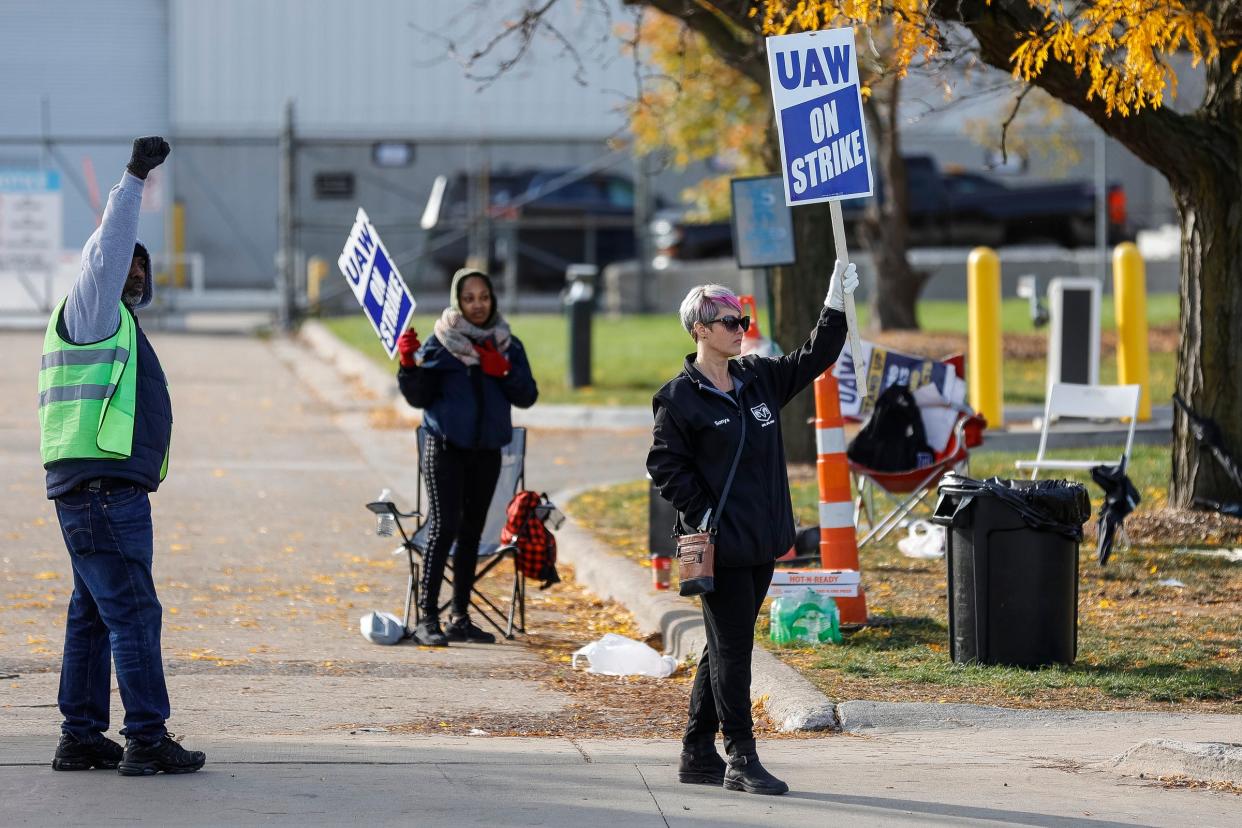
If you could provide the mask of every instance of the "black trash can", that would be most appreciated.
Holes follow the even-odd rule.
[[[1077,638],[1078,556],[1082,527],[1092,514],[1086,487],[1067,481],[1014,481],[995,478],[983,481],[950,474],[941,481],[934,521],[946,528],[950,651],[953,662],[1036,667],[1057,663],[1071,665],[1076,658]]]

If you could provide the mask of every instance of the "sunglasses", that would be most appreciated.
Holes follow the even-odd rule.
[[[730,332],[736,332],[739,328],[744,332],[748,331],[751,321],[749,316],[742,316],[740,317],[729,315],[704,323],[710,325],[719,322]]]

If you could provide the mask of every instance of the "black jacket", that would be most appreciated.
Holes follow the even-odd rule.
[[[708,507],[714,508],[733,460],[741,430],[739,416],[746,417],[745,443],[735,478],[721,517],[716,547],[718,566],[752,566],[770,562],[793,546],[795,531],[779,414],[780,409],[836,361],[846,338],[845,314],[825,307],[808,341],[798,350],[780,357],[746,356],[730,361],[729,369],[735,380],[737,401],[719,391],[693,367],[694,354],[687,356],[684,371],[665,385],[653,398],[654,417],[653,438],[646,465],[660,494],[676,508],[685,527],[696,527]]]

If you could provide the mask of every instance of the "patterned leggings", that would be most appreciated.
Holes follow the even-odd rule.
[[[453,616],[458,617],[468,613],[481,536],[501,467],[501,452],[497,449],[463,449],[452,445],[442,438],[428,435],[420,461],[428,495],[428,533],[419,593],[419,611],[422,616],[438,617],[440,589],[449,555],[453,556]]]

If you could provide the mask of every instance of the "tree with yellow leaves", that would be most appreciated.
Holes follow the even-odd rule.
[[[1193,409],[1219,422],[1225,450],[1242,459],[1242,166],[1242,0],[913,0],[625,0],[671,15],[706,39],[716,56],[763,88],[768,83],[764,38],[769,35],[850,25],[864,38],[884,30],[892,45],[898,77],[907,68],[957,50],[973,49],[983,62],[1008,72],[1086,114],[1097,126],[1167,178],[1179,211],[1182,229],[1180,343],[1177,390]],[[802,260],[795,266],[779,269],[775,279],[777,334],[784,335],[809,328],[811,308],[804,298],[823,288],[833,255],[825,212],[812,206],[795,209],[795,231]],[[1175,413],[1171,505],[1188,508],[1199,498],[1219,502],[1242,502],[1240,488],[1196,447],[1186,416]],[[1174,55],[1188,55],[1204,76],[1205,95],[1189,112],[1169,105],[1179,86]],[[791,446],[791,456],[810,455],[806,445]],[[789,443],[803,430],[790,427],[785,432]]]
[[[1086,114],[1102,130],[1167,178],[1182,221],[1180,330],[1177,390],[1195,411],[1221,424],[1221,447],[1237,459],[1242,455],[1242,206],[1242,0],[805,0],[622,0],[625,4],[666,13],[703,38],[714,56],[765,91],[769,84],[764,39],[771,35],[852,25],[862,41],[890,43],[890,76],[900,79],[909,68],[966,51]],[[776,269],[773,284],[776,336],[792,342],[812,326],[817,308],[807,298],[824,292],[834,254],[826,205],[806,205],[794,210],[794,233],[801,260],[796,265]],[[1170,504],[1187,508],[1200,499],[1221,503],[1242,502],[1242,487],[1198,449],[1185,414],[1175,411]],[[814,457],[813,431],[803,427],[811,407],[807,395],[784,411],[786,449],[792,460]],[[1204,95],[1188,112],[1169,105],[1179,86],[1175,56],[1187,54],[1204,77]],[[510,30],[529,37],[534,21],[544,17],[557,0],[538,0]]]

